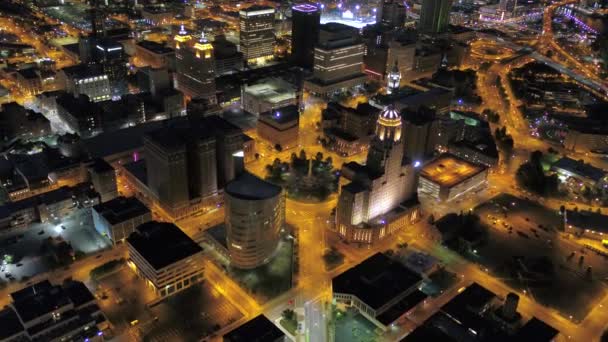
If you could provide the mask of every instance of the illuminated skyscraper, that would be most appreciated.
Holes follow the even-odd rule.
[[[342,174],[349,178],[352,182],[342,187],[338,202],[336,213],[336,225],[339,235],[347,241],[371,243],[387,236],[393,232],[403,228],[418,218],[418,207],[415,194],[416,188],[416,176],[413,165],[403,158],[402,125],[401,116],[392,106],[388,106],[378,117],[376,128],[376,136],[372,141],[365,166],[354,163],[350,163],[343,167]]]
[[[202,32],[201,39],[192,46],[176,45],[176,64],[175,85],[176,89],[180,90],[185,96],[192,98],[198,98],[207,99],[212,104],[217,102],[215,91],[215,67],[213,46],[208,41]]]
[[[400,86],[401,74],[399,70],[398,63],[396,59],[393,67],[390,71],[387,76],[387,89],[386,87],[387,94],[390,94],[395,92],[399,90]]]
[[[314,5],[305,3],[292,6],[292,51],[291,53],[294,64],[303,68],[310,69],[313,67],[314,57],[314,47],[318,39],[320,23],[320,12],[318,7]]]
[[[451,0],[423,0],[420,15],[420,19],[418,25],[418,32],[425,34],[435,34],[444,33],[447,29],[449,22],[450,12],[452,3]]]
[[[239,21],[240,30],[239,34],[240,42],[240,50],[243,54],[246,61],[250,64],[254,64],[268,60],[273,58],[275,42],[274,25],[275,9],[268,6],[255,5],[239,11],[240,18]]]

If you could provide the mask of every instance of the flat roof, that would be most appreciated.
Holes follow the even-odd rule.
[[[250,85],[246,85],[244,91],[246,93],[269,102],[278,103],[287,100],[296,98],[295,87],[290,83],[280,78],[275,77],[271,78],[265,78],[257,81]]]
[[[151,221],[138,226],[136,229],[126,240],[149,264],[157,270],[184,259],[202,251],[202,248],[173,223]]]
[[[4,340],[9,338],[25,330],[19,319],[15,311],[11,307],[7,307],[0,311],[0,340]]]
[[[286,335],[268,319],[262,314],[261,314],[256,317],[231,331],[223,336],[223,341],[230,342],[273,342]]]
[[[413,292],[405,297],[401,300],[393,305],[376,318],[379,322],[385,325],[388,325],[392,323],[405,313],[413,308],[423,301],[428,297],[425,293],[417,289]]]
[[[113,225],[150,213],[150,210],[140,201],[135,197],[125,198],[127,197],[120,196],[106,202],[98,204],[93,207],[96,212],[106,219],[109,223]]]
[[[450,154],[443,154],[433,161],[423,167],[421,171],[420,176],[425,178],[444,187],[451,187],[464,181],[486,170],[484,166],[472,163]]]
[[[12,305],[23,321],[28,322],[36,318],[54,311],[61,307],[69,304],[70,300],[61,287],[52,285],[48,280],[45,280],[10,294],[13,301]]]
[[[599,181],[606,176],[607,172],[605,170],[595,167],[590,164],[583,162],[578,161],[567,157],[563,157],[553,164],[551,168],[558,169],[562,169],[577,175],[591,179],[595,181]]]
[[[566,210],[566,223],[577,227],[583,229],[587,229],[592,230],[598,232],[608,232],[608,215],[603,214],[589,211],[580,211]]]
[[[169,54],[174,52],[174,50],[162,44],[153,41],[143,40],[145,41],[138,42],[137,45],[145,49],[157,54]]]
[[[559,334],[559,331],[553,327],[533,316],[523,327],[521,327],[515,335],[513,339],[515,341],[523,341],[546,342],[553,341],[555,337]]]
[[[263,119],[264,121],[273,122],[279,124],[283,124],[287,123],[292,122],[299,119],[299,111],[297,105],[288,105],[266,112],[260,114],[260,119]]]
[[[332,279],[332,285],[334,293],[352,294],[374,309],[378,309],[398,296],[416,286],[420,283],[422,279],[418,274],[396,261],[381,253],[377,253],[350,269]]]
[[[450,342],[454,342],[459,341],[442,330],[436,327],[426,323],[417,327],[410,333],[402,339],[401,338],[400,342],[426,342],[433,341]]]
[[[225,186],[225,193],[226,193],[233,197],[245,200],[262,200],[271,198],[277,196],[281,193],[282,189],[281,187],[265,181],[258,177],[247,172],[244,172]]]

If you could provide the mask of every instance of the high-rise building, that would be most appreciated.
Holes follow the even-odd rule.
[[[176,122],[174,126],[164,127],[146,134],[144,138],[145,159],[147,176],[147,185],[151,193],[162,205],[175,210],[189,206],[189,201],[197,201],[217,194],[218,190],[235,177],[236,173],[234,154],[246,150],[245,143],[246,137],[238,127],[217,116],[213,115],[208,117],[192,116],[185,122]]]
[[[413,165],[404,160],[403,153],[402,124],[400,114],[390,105],[378,117],[375,137],[372,141],[365,166],[353,162],[345,165],[341,173],[352,182],[342,187],[336,211],[336,225],[339,235],[345,240],[354,242],[371,243],[384,238],[394,232],[403,228],[408,224],[418,219],[419,215],[416,197],[416,176]]]
[[[312,68],[314,64],[314,48],[318,38],[320,23],[320,10],[316,5],[305,3],[292,6],[292,49],[291,53],[293,63],[298,66],[308,69]]]
[[[243,172],[226,185],[224,198],[226,215],[225,221],[227,232],[227,242],[231,263],[235,267],[243,269],[251,269],[267,263],[273,255],[280,240],[280,236],[285,220],[285,198],[281,187],[267,182],[247,172]]]
[[[407,13],[407,9],[404,3],[396,0],[383,0],[376,17],[376,22],[386,26],[392,29],[398,28],[402,28],[405,23]]]
[[[115,40],[110,38],[103,38],[101,39],[97,39],[95,45],[95,60],[101,66],[103,73],[107,75],[111,86],[111,92],[113,97],[119,97],[127,93],[127,81],[128,69],[127,67],[128,57],[122,44]]]
[[[323,95],[327,95],[363,84],[366,80],[366,76],[363,72],[363,58],[365,47],[361,40],[357,29],[340,23],[328,23],[320,26],[319,37],[314,54],[314,65],[313,78],[308,80],[304,84],[304,88],[315,94]]]
[[[191,198],[198,198],[212,195],[217,192],[215,141],[211,136],[201,135],[199,136],[190,131],[171,127],[148,133],[144,138],[148,185],[153,194],[158,198],[159,202],[170,207],[177,208],[187,206]]]
[[[191,47],[180,45],[176,46],[176,65],[175,88],[179,90],[186,96],[192,98],[201,98],[208,99],[211,103],[216,103],[215,84],[215,73],[214,50],[212,45],[208,42],[203,33],[201,39]]]
[[[240,30],[239,36],[240,40],[240,50],[243,54],[245,59],[248,64],[256,64],[273,58],[275,42],[274,25],[275,9],[268,6],[254,5],[238,12],[240,16],[239,22]]]
[[[432,155],[436,147],[438,130],[438,123],[435,119],[435,111],[422,106],[418,111],[409,110],[405,110],[403,126],[405,143],[405,157],[412,161],[422,161]]]
[[[398,65],[398,61],[396,59],[393,67],[390,71],[387,76],[387,85],[386,89],[388,95],[395,92],[399,90],[400,87],[401,75]]]
[[[451,0],[423,0],[420,15],[420,19],[418,25],[418,31],[421,33],[430,35],[444,33],[447,29],[449,22],[450,13],[452,2]]]

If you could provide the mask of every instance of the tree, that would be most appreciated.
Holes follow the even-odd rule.
[[[315,161],[317,162],[321,162],[323,159],[323,153],[321,152],[317,152],[317,154],[315,156]]]
[[[428,218],[428,222],[430,225],[434,225],[435,221],[434,215],[432,214],[430,214]]]
[[[563,214],[564,216],[564,214],[566,210],[565,206],[563,205],[561,205],[559,209],[559,210],[562,216]]]
[[[259,160],[260,156],[260,154],[259,153],[255,153],[254,157],[255,157],[256,160]]]
[[[300,152],[299,157],[299,159],[304,160],[308,159],[307,158],[306,153],[304,149],[303,148]]]
[[[275,144],[274,148],[278,151],[281,152],[282,150],[282,146],[279,144]]]
[[[287,320],[295,320],[295,314],[294,310],[290,309],[285,309],[282,313],[282,317]]]

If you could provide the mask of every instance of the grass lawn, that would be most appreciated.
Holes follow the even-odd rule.
[[[281,319],[280,321],[280,325],[287,330],[290,334],[295,336],[296,334],[297,325],[297,321],[295,320]]]

